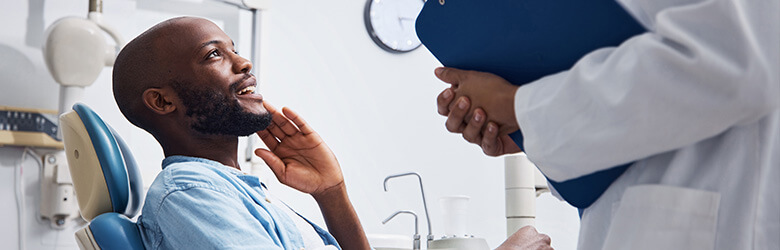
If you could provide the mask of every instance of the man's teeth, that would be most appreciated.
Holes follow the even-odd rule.
[[[249,86],[245,88],[239,91],[238,90],[238,95],[242,95],[251,93],[255,93],[254,92],[256,88],[255,86]]]

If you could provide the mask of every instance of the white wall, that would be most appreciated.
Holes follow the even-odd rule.
[[[390,54],[379,49],[367,35],[362,17],[365,1],[322,1],[278,0],[263,14],[261,34],[260,91],[268,101],[279,107],[287,106],[296,110],[319,132],[339,158],[354,205],[367,233],[413,234],[412,218],[402,216],[384,226],[380,222],[396,210],[415,210],[420,216],[421,234],[426,234],[423,209],[416,179],[408,177],[390,181],[388,193],[382,190],[382,179],[388,175],[412,171],[420,173],[423,178],[434,234],[443,234],[438,197],[450,195],[467,195],[471,197],[469,232],[487,239],[491,247],[497,247],[505,238],[503,176],[503,159],[484,156],[479,149],[444,129],[444,118],[436,114],[435,97],[446,86],[434,77],[433,70],[439,64],[424,47],[407,54]],[[82,0],[30,0],[7,3],[0,10],[0,20],[5,26],[0,36],[0,105],[52,109],[57,109],[57,86],[48,74],[39,49],[44,28],[62,16],[86,16],[87,3]],[[242,54],[248,57],[251,19],[247,13],[206,1],[189,0],[177,2],[148,0],[114,0],[104,2],[105,21],[119,30],[127,40],[160,21],[179,15],[199,15],[215,20],[236,41]],[[0,151],[0,198],[9,202],[0,203],[0,242],[13,249],[17,242],[17,210],[14,201],[14,167],[21,163],[26,184],[25,211],[26,243],[27,249],[74,248],[72,230],[54,231],[34,219],[37,208],[37,163],[29,158],[20,162],[22,149],[4,146]],[[152,137],[129,124],[119,112],[112,98],[110,83],[110,68],[106,68],[95,84],[87,88],[84,102],[92,107],[128,141],[142,167],[145,185],[149,185],[160,168],[162,151]],[[539,199],[537,228],[553,237],[553,246],[559,249],[575,249],[578,223],[576,210],[548,195]],[[273,192],[303,214],[324,225],[314,202],[309,196],[279,185],[267,169],[256,165],[253,172],[263,176]]]

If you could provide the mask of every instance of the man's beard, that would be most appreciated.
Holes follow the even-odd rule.
[[[199,132],[207,134],[243,136],[248,136],[258,131],[264,130],[271,122],[272,115],[267,112],[260,114],[255,114],[247,111],[239,104],[238,100],[229,98],[229,96],[223,95],[219,92],[206,89],[195,89],[192,85],[179,82],[173,82],[172,85],[176,90],[187,110],[186,115],[195,118],[190,127]],[[230,90],[235,93],[240,81],[230,85]]]

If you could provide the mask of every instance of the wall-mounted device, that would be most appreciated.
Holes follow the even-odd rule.
[[[64,229],[69,221],[79,218],[79,210],[66,158],[64,151],[58,151],[54,153],[44,155],[41,182],[41,190],[40,215],[51,222],[50,227],[57,229]]]
[[[57,111],[0,106],[0,146],[10,145],[62,149],[64,144],[57,137]]]

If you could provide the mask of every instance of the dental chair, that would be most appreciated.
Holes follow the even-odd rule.
[[[139,230],[135,222],[130,219],[136,215],[140,208],[142,183],[140,174],[129,148],[114,130],[104,122],[95,112],[85,105],[76,103],[72,110],[60,116],[60,127],[62,134],[67,158],[80,211],[83,218],[90,223],[76,232],[76,238],[80,249],[144,249]]]

